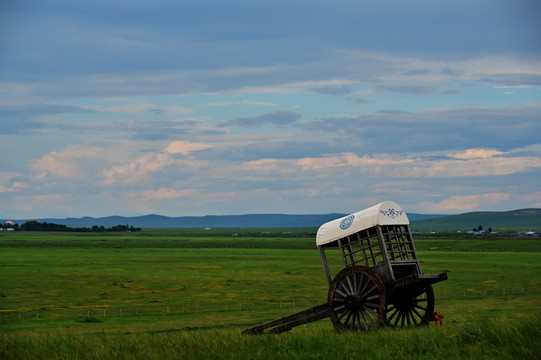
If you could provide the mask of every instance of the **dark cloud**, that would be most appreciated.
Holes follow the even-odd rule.
[[[184,136],[192,132],[187,129],[182,129],[167,127],[146,126],[141,128],[135,129],[133,132],[133,138],[137,140],[143,140],[154,141],[165,140],[175,138],[179,138],[179,136]]]
[[[525,85],[530,86],[541,86],[541,75],[513,73],[507,74],[495,74],[490,76],[486,76],[478,80],[494,86],[521,86]]]
[[[536,55],[539,50],[539,20],[536,16],[540,7],[533,2],[500,2],[486,11],[487,3],[472,5],[464,0],[438,4],[426,1],[406,5],[384,1],[367,4],[363,2],[347,2],[338,7],[324,1],[297,2],[279,1],[261,4],[242,1],[206,1],[188,2],[160,1],[159,6],[142,2],[131,2],[128,8],[124,2],[99,1],[83,3],[56,0],[43,3],[18,1],[2,8],[1,34],[0,75],[6,80],[39,83],[45,79],[62,84],[68,79],[76,82],[71,90],[83,94],[96,94],[91,77],[106,74],[102,90],[116,90],[115,79],[124,84],[123,77],[152,72],[170,73],[182,70],[269,67],[284,63],[297,68],[298,77],[313,80],[321,72],[304,70],[317,62],[326,62],[324,79],[337,78],[344,72],[352,79],[366,67],[365,62],[342,66],[328,49],[359,49],[363,51],[405,54],[427,54],[429,58],[448,59],[450,54],[463,58],[472,54],[495,54],[510,53]],[[160,78],[162,84],[147,82],[137,84],[127,83],[123,94],[134,94],[143,86],[147,92],[177,92],[184,87],[189,91],[222,89],[224,84],[179,84],[176,78],[176,89],[167,89],[167,79]],[[315,90],[332,95],[343,95],[347,87],[323,88]],[[296,78],[294,73],[281,77],[282,81]],[[422,74],[426,70],[411,70],[409,75]],[[48,89],[57,92],[68,89]]]
[[[442,90],[444,91],[440,91],[439,93],[445,95],[457,95],[462,93],[461,91],[453,90]]]
[[[373,101],[369,101],[362,98],[357,98],[355,101],[356,104],[372,104],[376,102]]]
[[[404,72],[403,75],[422,75],[430,73],[426,70],[422,69],[417,69],[419,70],[415,70]]]
[[[344,148],[336,145],[333,140],[319,140],[300,139],[298,140],[262,142],[228,148],[227,150],[210,150],[205,152],[201,152],[196,155],[199,160],[224,160],[237,162],[240,161],[251,161],[268,158],[277,159],[293,159],[309,157],[316,157],[335,152],[343,152]]]
[[[395,92],[405,94],[421,96],[424,96],[432,94],[436,91],[436,87],[432,86],[427,86],[411,84],[401,84],[397,85],[378,85],[375,90],[382,91]]]
[[[299,125],[303,130],[318,133],[325,133],[327,138],[341,138],[342,142],[359,153],[376,152],[399,152],[403,153],[481,147],[495,148],[507,150],[539,143],[538,135],[541,131],[541,105],[517,105],[500,108],[476,108],[440,111],[428,111],[415,113],[395,112],[382,112],[372,115],[348,118],[327,118]]]
[[[16,134],[36,131],[45,127],[47,125],[43,122],[38,120],[42,116],[47,116],[64,113],[89,113],[94,111],[71,105],[45,104],[25,104],[23,105],[8,105],[0,106],[0,134]]]
[[[45,127],[45,123],[37,121],[23,118],[13,119],[4,118],[0,117],[0,135],[10,135],[26,133],[31,132],[35,132]]]
[[[351,86],[345,85],[341,86],[327,86],[315,88],[313,90],[314,92],[325,95],[342,96],[347,94],[351,92]]]
[[[283,126],[291,125],[301,118],[301,114],[296,112],[290,111],[277,111],[270,113],[261,115],[253,117],[241,118],[225,122],[221,125],[226,126],[235,126],[242,127],[257,128],[262,127],[266,125]]]
[[[86,113],[93,112],[93,110],[83,108],[76,106],[70,105],[48,104],[27,104],[23,105],[8,105],[0,106],[0,118],[15,117],[31,117],[47,115],[51,115],[63,113]]]

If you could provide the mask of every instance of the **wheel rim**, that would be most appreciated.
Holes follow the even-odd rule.
[[[340,331],[348,330],[353,331],[364,331],[379,326],[383,321],[385,313],[385,290],[383,284],[380,279],[374,272],[367,268],[360,266],[351,266],[342,270],[335,278],[332,282],[329,290],[328,301],[330,305],[330,317],[336,329]]]
[[[395,327],[406,327],[426,325],[430,322],[434,309],[434,293],[431,285],[428,285],[416,291],[411,290],[399,292],[393,295],[386,311],[386,324]]]

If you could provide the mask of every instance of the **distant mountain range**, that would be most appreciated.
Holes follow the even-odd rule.
[[[418,231],[468,231],[482,226],[485,231],[489,230],[490,228],[494,231],[502,232],[507,231],[541,231],[541,209],[537,208],[527,208],[508,211],[494,212],[471,212],[455,215],[451,215],[426,219],[420,219],[414,220],[410,218],[411,222],[411,228]]]
[[[117,225],[127,225],[144,228],[268,228],[317,227],[324,223],[349,214],[333,213],[329,214],[299,215],[275,214],[218,215],[197,216],[175,217],[169,217],[155,214],[131,217],[116,216],[102,217],[96,218],[92,217],[72,218],[50,218],[30,219],[12,220],[16,223],[20,225],[28,221],[34,220],[40,222],[63,224],[69,227],[91,227],[95,225],[107,227],[111,227]],[[418,219],[424,219],[442,216],[438,215],[408,214],[409,220]],[[11,219],[0,220],[1,224],[6,220],[11,220]]]
[[[19,220],[7,219],[0,219],[0,223],[11,220],[20,225],[31,220],[50,223],[63,224],[69,227],[91,227],[95,225],[107,227],[118,225],[127,225],[144,228],[283,228],[306,227],[318,227],[324,223],[349,214],[335,213],[325,214],[302,215],[274,214],[220,215],[169,217],[156,214],[132,217],[114,216],[94,218],[95,217],[67,218],[62,219],[54,218],[28,219]],[[467,231],[480,226],[487,230],[491,227],[494,231],[517,230],[541,230],[541,209],[533,208],[499,212],[472,212],[456,215],[445,215],[408,213],[412,230],[421,231],[440,231],[444,230],[455,231]]]

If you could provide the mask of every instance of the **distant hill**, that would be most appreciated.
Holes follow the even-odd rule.
[[[411,229],[419,231],[469,231],[481,225],[486,232],[490,227],[494,231],[502,232],[503,231],[537,231],[541,230],[541,209],[537,208],[531,208],[527,209],[522,209],[499,212],[472,212],[455,215],[444,216],[427,219],[411,220]]]
[[[31,220],[50,223],[63,224],[69,227],[91,227],[95,225],[107,227],[118,225],[127,225],[144,228],[283,228],[306,227],[318,227],[324,223],[348,215],[340,213],[331,213],[329,214],[310,214],[306,215],[270,214],[224,215],[191,216],[183,217],[169,217],[155,214],[132,217],[114,216],[94,218],[90,217],[58,219],[54,218],[12,220],[20,225]],[[439,215],[407,213],[411,223],[411,229],[415,231],[468,231],[481,225],[485,230],[491,228],[495,231],[513,231],[528,230],[537,231],[541,230],[541,209],[532,208],[500,212],[472,212],[456,215]],[[0,220],[1,223],[11,219]]]
[[[282,227],[286,228],[303,227],[318,227],[324,223],[349,214],[333,213],[328,214],[291,215],[283,214],[258,214],[236,215],[215,215],[179,217],[169,217],[155,214],[132,217],[113,216],[96,218],[92,217],[72,218],[67,218],[63,219],[55,218],[12,220],[16,223],[20,225],[28,221],[33,220],[50,223],[61,224],[71,227],[91,227],[95,225],[109,227],[121,224],[144,228],[263,228],[278,228]],[[424,219],[436,217],[442,215],[412,214],[408,214],[410,219]]]

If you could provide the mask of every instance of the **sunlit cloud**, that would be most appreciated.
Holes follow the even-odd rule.
[[[15,172],[0,172],[0,193],[10,193],[22,191],[21,190],[23,186],[22,182],[13,180],[22,176],[23,174]]]
[[[120,165],[116,165],[102,171],[103,181],[103,185],[124,184],[136,184],[141,183],[147,180],[149,175],[159,171],[168,166],[172,165],[175,161],[169,154],[159,153],[149,153],[151,154],[146,154],[132,161],[127,162]]]
[[[533,156],[515,157],[493,157],[479,158],[480,155],[495,154],[492,150],[477,149],[473,152],[465,152],[469,157],[464,158],[435,160],[412,157],[407,157],[391,154],[381,154],[377,156],[370,156],[366,155],[361,157],[355,154],[347,153],[315,158],[289,159],[264,159],[246,162],[240,166],[245,170],[258,174],[287,174],[298,173],[316,175],[326,177],[332,177],[336,173],[352,172],[356,171],[369,176],[389,176],[397,178],[443,178],[471,176],[500,176],[527,171],[533,168],[541,168],[541,159]]]
[[[150,190],[139,192],[136,195],[148,200],[150,199],[152,200],[169,199],[190,197],[194,197],[198,193],[193,189],[185,189],[179,190],[168,188],[162,187],[156,190]]]
[[[101,151],[101,149],[77,146],[70,146],[66,151],[60,152],[55,151],[45,154],[42,158],[31,160],[29,164],[29,168],[33,172],[37,179],[44,179],[50,176],[60,178],[72,178],[84,176],[84,159],[95,159]]]
[[[169,144],[167,148],[167,152],[171,154],[177,154],[179,153],[183,155],[187,155],[193,152],[198,151],[204,150],[212,148],[212,145],[208,144],[201,143],[197,143],[185,141],[174,141]]]
[[[458,159],[484,159],[492,157],[496,155],[500,155],[505,154],[502,152],[497,150],[477,149],[467,149],[465,152],[457,154],[448,154],[449,157],[452,157]]]
[[[472,211],[484,208],[491,208],[498,205],[503,202],[508,201],[513,194],[507,193],[484,193],[486,194],[466,195],[454,195],[439,202],[425,201],[418,203],[417,206],[421,211],[429,213],[451,213]]]

